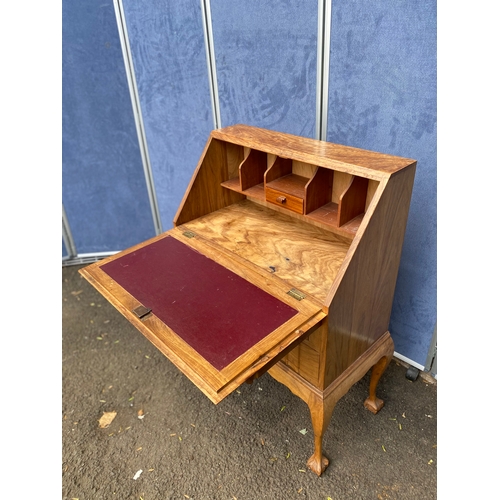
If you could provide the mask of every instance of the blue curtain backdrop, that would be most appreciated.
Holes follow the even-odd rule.
[[[413,158],[419,161],[390,326],[398,353],[424,365],[436,320],[436,0],[380,0],[332,1],[327,137],[329,141]],[[63,200],[78,253],[118,250],[154,235],[152,221],[112,2],[63,2]],[[163,228],[168,230],[213,125],[200,0],[122,0],[153,176]],[[316,75],[318,3],[289,0],[252,2],[211,0],[212,27],[222,127],[239,122],[314,138],[316,117]]]
[[[264,0],[249,1],[237,0],[229,2],[222,0],[211,0],[213,31],[222,126],[242,123],[308,137],[314,137],[316,112],[316,63],[317,41],[317,2],[305,2],[298,0],[271,2]]]
[[[78,254],[114,251],[126,248],[154,235],[154,229],[124,66],[112,0],[88,0],[84,2],[62,1],[62,186],[63,202]]]
[[[124,0],[123,4],[137,83],[151,165],[163,229],[167,230],[173,227],[173,219],[213,126],[200,0]]]

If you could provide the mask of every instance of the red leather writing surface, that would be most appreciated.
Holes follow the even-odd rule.
[[[172,237],[166,237],[104,265],[100,268],[146,307],[218,370],[222,369],[297,313],[296,310],[212,260]]]

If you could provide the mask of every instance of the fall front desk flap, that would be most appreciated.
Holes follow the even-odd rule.
[[[243,264],[229,256],[215,256],[224,265],[204,254],[214,255],[213,248],[194,238],[186,238],[181,231],[174,229],[137,246],[86,267],[80,271],[104,296],[214,402],[218,402],[253,375],[266,369],[302,340],[307,331],[325,316],[316,302],[291,294],[289,285],[253,269],[250,263]]]

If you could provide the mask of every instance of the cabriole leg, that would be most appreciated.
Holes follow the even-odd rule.
[[[333,397],[326,401],[314,396],[308,404],[310,410],[314,435],[315,446],[313,455],[309,459],[307,464],[310,469],[319,476],[320,476],[327,467],[330,461],[322,454],[322,441],[324,433],[329,424],[335,405],[336,401]]]
[[[384,405],[384,401],[376,397],[376,390],[379,380],[389,364],[391,357],[385,356],[380,359],[372,368],[371,375],[369,391],[369,397],[364,401],[364,406],[373,413],[377,414]]]

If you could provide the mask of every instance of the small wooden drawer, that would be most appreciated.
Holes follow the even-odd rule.
[[[299,214],[303,214],[303,199],[280,191],[275,190],[271,188],[267,187],[266,190],[266,201],[267,201],[276,205],[284,207]]]

